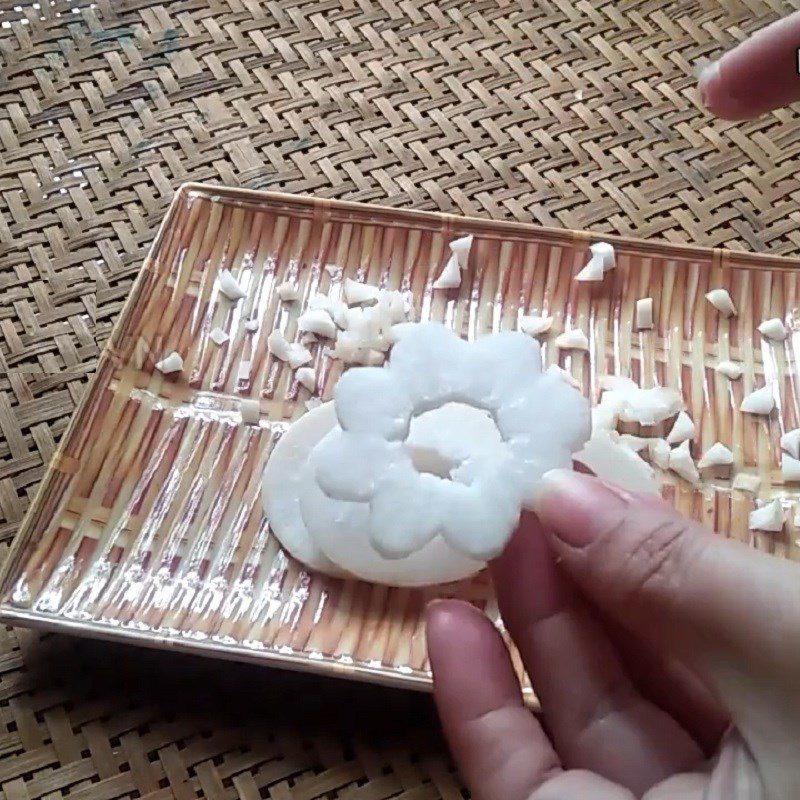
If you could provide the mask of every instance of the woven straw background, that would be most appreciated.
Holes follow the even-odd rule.
[[[100,352],[175,186],[189,179],[427,208],[789,255],[800,253],[797,115],[785,110],[744,126],[707,120],[694,97],[692,67],[798,3],[715,0],[652,2],[345,0],[179,0],[166,4],[144,0],[37,3],[1,0],[0,13],[0,539],[12,537]],[[425,698],[227,664],[207,663],[19,631],[0,631],[0,793],[9,800],[102,800],[120,797],[384,800],[462,797]]]

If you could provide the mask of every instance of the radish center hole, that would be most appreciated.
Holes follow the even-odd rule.
[[[418,472],[470,484],[469,461],[494,453],[504,446],[502,438],[493,418],[489,412],[464,403],[449,402],[412,418],[407,443],[411,452],[412,463]]]

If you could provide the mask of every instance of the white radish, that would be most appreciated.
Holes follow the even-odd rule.
[[[665,470],[670,467],[671,449],[665,439],[655,439],[649,443],[649,453],[652,463],[658,467]]]
[[[736,315],[737,311],[728,291],[722,288],[710,290],[704,297],[725,317],[730,317]]]
[[[681,477],[693,484],[697,483],[700,478],[697,468],[692,458],[689,447],[689,440],[684,440],[679,446],[671,450],[669,456],[669,469],[673,471]]]
[[[300,493],[309,480],[306,467],[311,449],[337,424],[332,402],[308,412],[288,428],[280,438],[270,454],[262,478],[262,499],[266,517],[271,529],[283,547],[294,557],[310,568],[334,575],[345,575],[344,571],[327,558],[308,532],[300,514]]]
[[[573,455],[573,459],[589,468],[597,477],[616,484],[627,491],[660,494],[654,471],[635,451],[625,445],[617,434],[611,431],[597,429],[581,450]]]
[[[221,292],[230,300],[235,302],[245,297],[247,294],[236,279],[229,270],[225,269],[219,274],[219,287]]]
[[[782,453],[781,462],[781,475],[784,482],[795,482],[800,481],[800,460],[791,456],[786,453]]]
[[[471,234],[453,240],[448,244],[452,254],[455,258],[460,269],[466,268],[468,261],[469,254],[475,237]]]
[[[737,380],[742,376],[744,369],[742,365],[732,361],[726,360],[718,363],[718,364],[715,368],[716,371],[725,376],[731,380]]]
[[[553,317],[549,316],[544,316],[528,315],[519,318],[518,329],[524,333],[533,337],[537,337],[549,331],[552,326],[553,321]]]
[[[578,328],[564,332],[555,338],[555,346],[560,349],[589,350],[589,341],[584,332]]]
[[[251,425],[256,425],[260,422],[261,414],[260,404],[259,401],[250,399],[242,399],[240,406],[240,411],[243,423]]]
[[[735,490],[742,491],[754,494],[757,494],[761,485],[761,479],[758,475],[754,475],[746,473],[738,473],[734,478],[732,482],[732,488]]]
[[[759,389],[752,392],[745,397],[740,405],[741,412],[757,415],[769,415],[775,407],[775,401],[771,385],[767,384]]]
[[[779,499],[775,499],[749,513],[749,529],[758,531],[779,532],[783,529],[784,521],[784,515],[782,506]]]
[[[276,287],[276,292],[280,300],[285,302],[289,302],[297,300],[299,296],[299,289],[297,285],[286,280]]]
[[[684,411],[680,411],[672,428],[667,437],[667,442],[671,445],[676,445],[686,440],[695,438],[695,426],[689,415]]]
[[[636,301],[636,326],[638,330],[647,330],[652,329],[654,325],[653,312],[653,300],[650,296]]]
[[[182,371],[184,365],[182,357],[177,352],[173,351],[154,365],[163,374],[170,374]]]
[[[601,241],[595,243],[590,246],[590,250],[593,258],[597,258],[601,261],[604,271],[608,271],[616,266],[615,256],[615,251],[612,245],[606,242]]]
[[[439,535],[463,554],[481,561],[499,555],[517,522],[521,506],[531,503],[542,475],[549,469],[570,466],[572,453],[583,445],[588,435],[589,412],[585,399],[558,374],[542,374],[540,348],[534,340],[520,333],[498,333],[468,343],[440,324],[409,325],[394,348],[387,370],[351,370],[336,387],[336,411],[343,430],[330,435],[314,449],[311,459],[319,487],[330,497],[351,502],[370,502],[370,538],[375,548],[386,557],[405,557]],[[453,481],[416,471],[402,433],[413,416],[453,400],[492,411],[504,444],[502,450],[461,465]]]
[[[298,318],[297,325],[299,331],[304,332],[309,332],[327,338],[336,338],[337,332],[336,326],[331,316],[326,310],[321,309],[307,310]]]
[[[787,336],[787,331],[782,320],[778,318],[772,318],[761,323],[758,327],[759,332],[766,338],[775,341],[783,341]]]
[[[780,444],[781,448],[790,454],[794,459],[800,459],[800,427],[789,431],[782,435],[780,439]]]
[[[699,461],[697,465],[700,470],[707,469],[718,466],[726,466],[734,464],[734,456],[730,449],[720,442],[716,442],[712,446],[708,448]]]
[[[344,293],[345,301],[350,305],[362,304],[377,300],[379,295],[380,289],[376,286],[356,281],[350,278],[346,278],[344,282]]]
[[[287,362],[293,370],[313,360],[312,353],[299,343],[289,343],[280,331],[276,329],[271,332],[267,339],[267,346],[272,355],[281,360]]]
[[[255,332],[259,329],[260,323],[258,319],[250,319],[245,322],[244,327],[247,332]]]
[[[434,289],[450,289],[459,287],[461,283],[461,268],[456,256],[452,255],[448,260],[438,277],[432,284]]]
[[[604,275],[604,271],[602,258],[596,257],[592,257],[586,265],[575,275],[575,280],[581,282],[595,282],[602,281]]]
[[[316,389],[316,375],[314,369],[310,367],[302,367],[296,370],[295,376],[299,384],[303,386],[307,389],[312,392]]]
[[[209,337],[216,345],[220,346],[229,340],[229,334],[220,328],[215,326],[210,332]]]

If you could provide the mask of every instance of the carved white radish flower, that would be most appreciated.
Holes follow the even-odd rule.
[[[589,409],[587,400],[559,375],[543,373],[539,344],[520,332],[497,333],[469,343],[437,323],[404,326],[386,368],[353,368],[340,379],[335,391],[335,409],[341,429],[331,432],[310,454],[315,480],[326,495],[340,501],[369,503],[369,538],[376,551],[389,558],[404,558],[440,535],[454,549],[476,559],[490,559],[501,553],[517,522],[521,507],[530,504],[542,475],[550,469],[570,466],[572,453],[581,448],[589,434]],[[442,475],[417,470],[407,439],[412,418],[453,401],[484,410],[490,413],[502,440],[496,448],[469,456]],[[461,433],[454,429],[446,433],[456,441]]]

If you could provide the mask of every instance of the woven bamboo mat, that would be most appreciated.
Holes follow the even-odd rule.
[[[800,254],[797,114],[784,110],[744,126],[708,120],[697,107],[693,66],[800,2],[733,0],[610,2],[475,0],[326,0],[112,1],[0,2],[0,540],[12,537],[100,352],[176,185],[190,179],[426,208],[788,255]],[[226,664],[207,663],[11,630],[0,633],[0,800],[110,800],[119,797],[384,800],[462,797],[425,698]]]

